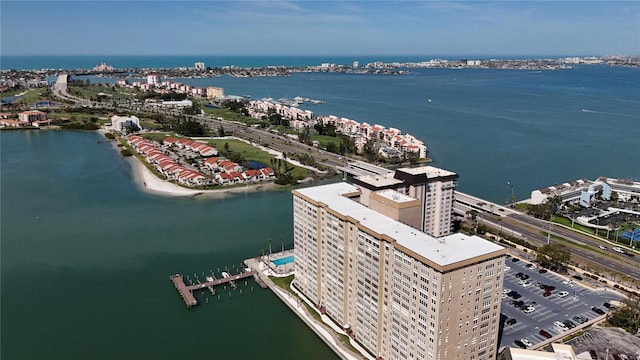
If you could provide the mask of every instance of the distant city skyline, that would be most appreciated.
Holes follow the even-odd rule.
[[[0,16],[1,42],[0,52],[4,55],[341,55],[447,55],[476,56],[577,55],[640,55],[640,3],[630,1],[468,1],[285,1],[81,1],[24,1],[2,0]]]

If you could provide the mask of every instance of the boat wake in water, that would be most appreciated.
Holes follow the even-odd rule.
[[[594,113],[603,114],[620,116],[633,117],[638,117],[638,115],[632,114],[617,113],[611,112],[593,111],[595,110],[582,109],[582,112],[590,113]]]

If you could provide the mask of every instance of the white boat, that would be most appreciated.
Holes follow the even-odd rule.
[[[232,276],[230,274],[226,272],[223,272],[221,273],[223,278],[227,278]]]
[[[215,280],[214,279],[212,276],[206,276],[206,280],[207,282],[211,282]]]

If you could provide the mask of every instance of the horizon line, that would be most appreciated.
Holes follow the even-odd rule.
[[[591,56],[640,56],[640,54],[608,53],[606,54],[520,54],[466,54],[461,53],[441,54],[429,54],[425,53],[419,54],[375,54],[370,54],[265,54],[178,54],[86,54],[1,54],[0,57],[18,57],[16,56],[26,57],[30,56],[35,57],[49,57],[53,56],[58,57],[87,56],[123,57],[126,56],[144,56],[181,57],[194,57],[198,56],[209,57],[298,57],[354,57],[361,56],[372,57],[376,56],[385,57],[391,57],[396,56],[400,57],[415,56],[445,57],[460,56],[468,57],[473,56],[477,57],[482,56],[486,57],[497,56],[503,57],[508,56],[514,56],[521,57],[526,56],[563,57],[576,56],[580,57]]]

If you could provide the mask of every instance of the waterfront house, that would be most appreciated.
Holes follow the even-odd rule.
[[[270,178],[275,176],[275,174],[274,170],[270,167],[265,167],[267,168],[260,169],[261,173],[263,174],[265,178]]]
[[[250,182],[263,180],[265,178],[261,171],[253,169],[248,169],[250,170],[245,170],[243,174],[245,180]]]
[[[204,165],[214,171],[218,170],[219,166],[218,165],[219,158],[213,157],[212,157],[205,160],[204,161]]]
[[[220,173],[216,174],[215,179],[221,184],[230,184],[233,178],[230,174],[226,173],[222,172],[224,173]]]
[[[18,116],[20,121],[30,124],[31,124],[36,121],[42,121],[47,120],[47,114],[41,111],[37,110],[30,110],[28,111],[20,112]]]
[[[22,121],[6,119],[2,119],[4,120],[0,120],[0,126],[3,127],[21,127],[27,125],[27,123]]]

